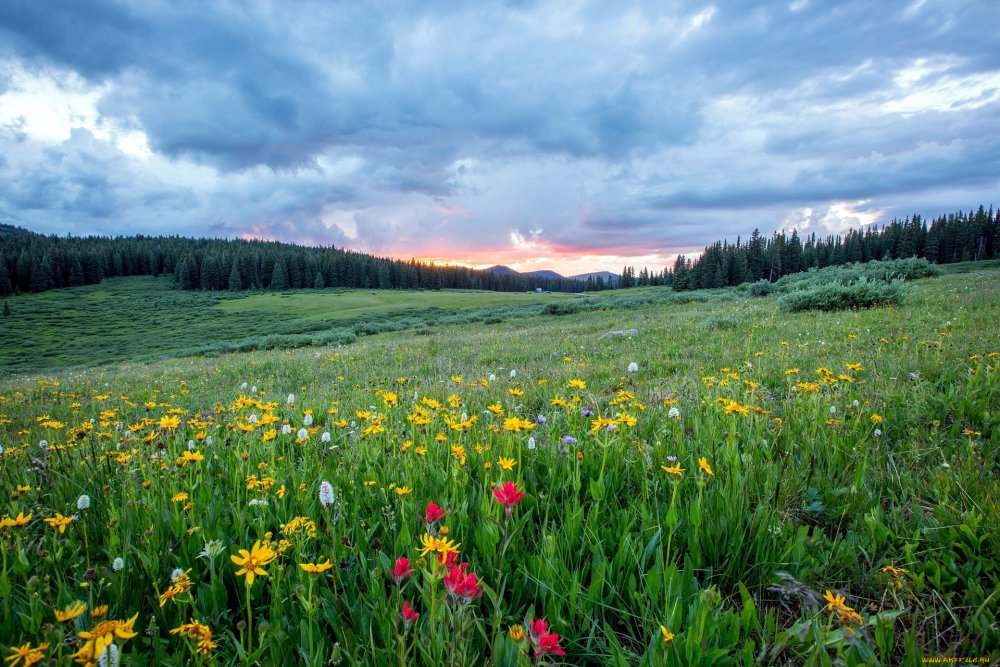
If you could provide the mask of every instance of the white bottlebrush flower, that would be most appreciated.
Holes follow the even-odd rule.
[[[48,441],[43,439],[39,441],[39,447],[44,450],[48,448]]]
[[[334,502],[334,493],[332,485],[328,481],[324,480],[321,483],[319,490],[319,499],[321,504],[326,508],[330,507]]]
[[[829,411],[831,415],[836,414],[837,411],[836,406],[830,406],[830,407]]]
[[[306,414],[303,419],[304,425],[308,427],[312,425],[313,423],[313,416],[310,414]]]
[[[638,371],[639,369],[638,365],[636,362],[632,362],[628,365],[627,372],[629,373],[633,373]]]
[[[416,389],[413,394],[413,402],[417,402],[419,399],[419,393]]]
[[[196,447],[195,442],[193,439],[188,441],[187,445],[187,449],[190,451],[194,451]]]
[[[241,385],[240,389],[243,390],[244,390],[248,387],[248,383],[247,382],[243,382]]]
[[[106,646],[97,660],[99,667],[119,667],[120,661],[120,653],[118,647],[113,643]]]
[[[304,440],[308,438],[308,433],[307,429],[303,428],[301,428],[297,433],[297,437],[302,440]]]
[[[291,426],[287,424],[286,424],[282,426],[282,434],[287,435],[291,434],[292,430]]]
[[[491,373],[488,378],[488,380],[491,384],[492,383],[496,381],[496,375]]]
[[[269,504],[266,499],[254,498],[249,501],[248,505],[251,507],[259,507],[257,506],[265,507]]]
[[[859,407],[859,401],[856,399],[852,401],[852,406],[856,408]]]
[[[205,443],[210,446],[213,445],[214,440],[212,436],[207,436],[205,439]]]
[[[527,442],[527,448],[530,450],[534,450],[536,447],[536,442],[534,438],[535,437],[529,437],[528,441]]]
[[[877,437],[881,436],[882,432],[880,429],[876,428],[874,431],[874,435]]]
[[[255,385],[251,387],[251,394],[255,394],[258,393],[258,389],[256,385]]]
[[[321,436],[321,439],[320,437],[322,443],[329,443],[331,440],[331,435],[328,431],[324,431]]]
[[[185,575],[185,571],[181,568],[177,568],[172,571],[170,578],[171,582],[175,583],[181,579]]]
[[[509,376],[511,380],[515,379],[517,374],[517,373],[516,369],[512,369]]]
[[[248,417],[247,421],[249,424],[253,424],[258,422],[258,415],[254,413],[253,413]]]
[[[2,445],[0,445],[0,455],[3,455],[5,450],[4,449]]]
[[[287,398],[286,402],[289,406],[295,403],[295,398],[294,394],[289,394]]]
[[[77,504],[77,508],[82,511],[90,508],[90,499],[89,495],[84,494],[78,497]]]
[[[672,418],[676,418],[680,416],[680,413],[678,409],[674,406],[672,406],[668,412],[668,417]]]
[[[461,421],[466,421],[468,420],[468,416],[467,412],[466,412],[463,411],[462,415],[461,413]]]
[[[125,566],[125,560],[121,557],[116,557],[112,564],[112,568],[115,572],[119,572],[123,570]]]

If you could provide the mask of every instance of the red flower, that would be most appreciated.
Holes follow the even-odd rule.
[[[469,563],[462,563],[461,565],[452,568],[444,579],[444,583],[447,590],[452,596],[462,598],[465,603],[475,599],[482,595],[483,591],[475,573],[466,573],[465,570]]]
[[[404,557],[400,557],[396,562],[392,576],[396,584],[400,584],[405,579],[414,571],[410,568],[408,558]]]
[[[438,562],[443,565],[448,569],[456,567],[458,554],[457,552],[449,551],[438,557]],[[463,566],[468,565],[465,562]]]
[[[404,601],[402,608],[401,615],[407,628],[419,618],[420,614],[416,612],[409,605],[407,601]]]
[[[429,502],[426,508],[423,520],[428,526],[430,526],[444,518],[448,514],[434,502]]]
[[[535,619],[529,625],[529,632],[531,641],[538,656],[548,653],[555,655],[563,656],[567,653],[559,646],[560,639],[558,634],[554,633],[548,633],[548,623],[542,619]]]
[[[509,481],[504,483],[502,487],[494,488],[493,492],[496,499],[505,509],[508,517],[514,508],[525,496],[524,492],[518,490],[516,483]]]

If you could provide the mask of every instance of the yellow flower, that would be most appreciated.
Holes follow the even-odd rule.
[[[230,557],[232,562],[240,567],[235,576],[246,575],[246,586],[252,586],[255,576],[267,576],[267,572],[262,568],[275,559],[276,555],[268,546],[261,546],[260,540],[257,540],[249,552],[245,549],[239,549],[240,556],[232,555]]]
[[[65,527],[74,521],[75,516],[64,516],[59,513],[56,513],[55,517],[43,519],[50,526],[59,529],[60,534],[65,533]]]
[[[72,655],[85,664],[94,662],[116,638],[126,641],[136,636],[133,626],[138,616],[137,612],[128,621],[118,620],[108,620],[99,622],[92,630],[78,633],[79,639],[85,640],[76,654]]]
[[[170,630],[170,634],[181,634],[196,642],[196,649],[199,654],[206,655],[216,648],[217,644],[212,639],[212,633],[209,627],[192,618],[191,622]]]
[[[189,497],[188,494],[184,492],[181,492],[172,497],[172,502],[177,503],[186,501]]]
[[[824,600],[828,601],[827,609],[833,610],[842,609],[848,609],[845,604],[846,598],[840,594],[834,595],[831,590],[827,590],[823,597]]]
[[[167,430],[172,430],[176,428],[180,425],[180,418],[176,416],[168,416],[162,416],[159,421],[159,428]]]
[[[534,428],[534,424],[527,420],[522,420],[516,417],[511,417],[504,420],[503,429],[512,432],[518,432],[522,430],[531,430]]]
[[[846,363],[845,365],[848,370],[855,371],[859,371],[863,370],[862,363]]]
[[[581,379],[575,378],[568,381],[567,387],[573,389],[578,389],[583,390],[587,388],[586,382]]]
[[[204,460],[204,456],[200,452],[196,451],[193,452],[185,450],[180,457],[177,457],[176,462],[177,465],[182,467],[190,462],[198,462]]]
[[[512,640],[516,642],[520,642],[524,637],[524,631],[522,626],[518,625],[510,626],[509,633]]]
[[[419,555],[423,557],[430,553],[437,553],[444,556],[448,553],[457,553],[461,544],[453,542],[445,537],[437,537],[426,534],[421,536],[420,540],[422,546],[419,550]]]
[[[325,562],[313,564],[314,563],[300,563],[299,566],[304,571],[311,574],[320,574],[328,570],[332,569],[333,565],[328,558]]]
[[[397,487],[395,490],[398,496],[402,497],[412,492],[412,490],[407,486],[403,486],[401,487]]]
[[[460,375],[454,375],[450,376],[451,383],[452,382],[460,385],[463,381],[463,377]]]
[[[679,463],[672,467],[662,466],[661,467],[666,473],[680,477],[683,475],[684,470],[681,468]]]
[[[91,610],[90,617],[95,619],[104,616],[107,612],[110,606],[106,605],[100,605]]]
[[[507,471],[512,471],[517,462],[511,458],[500,457],[497,463],[503,469]]]
[[[57,620],[60,623],[72,620],[83,614],[87,607],[86,604],[81,601],[76,601],[68,606],[67,608],[61,611],[57,609],[53,611]]]
[[[714,476],[714,472],[708,463],[706,457],[701,457],[699,460],[699,469],[705,472],[709,475]]]
[[[660,627],[663,638],[664,644],[668,644],[674,639],[675,635],[666,628],[665,626],[661,625]]]
[[[502,417],[504,414],[504,409],[499,402],[494,404],[486,406],[488,410],[498,417]]]
[[[876,413],[873,413],[870,418],[871,422],[874,424],[878,424],[882,422],[884,418]]]
[[[29,666],[39,662],[44,659],[44,653],[50,644],[43,643],[32,649],[29,641],[21,646],[10,646],[11,655],[4,659],[9,663],[8,667],[16,667],[19,665]]]
[[[33,514],[24,515],[23,512],[19,512],[16,518],[3,517],[0,521],[0,528],[17,527],[22,527],[28,524],[32,518]]]

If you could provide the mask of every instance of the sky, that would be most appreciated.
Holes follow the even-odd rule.
[[[481,267],[502,263],[519,270],[553,269],[566,274],[647,266],[656,270],[717,240],[782,229],[824,235],[915,213],[930,216],[1000,202],[1000,6],[995,0],[585,1],[187,2],[87,0],[4,0],[0,7],[0,220],[44,233],[86,235],[156,234],[277,240]]]

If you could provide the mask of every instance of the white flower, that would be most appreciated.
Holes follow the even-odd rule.
[[[289,394],[287,398],[286,403],[290,405],[295,403],[295,398],[294,394]]]
[[[415,390],[413,394],[413,401],[416,402],[418,401],[419,397],[419,392]]]
[[[106,646],[99,657],[98,662],[99,667],[119,667],[120,655],[118,647],[113,643]]]
[[[496,381],[496,375],[491,373],[488,378],[488,380],[491,384],[492,383]]]
[[[941,467],[944,468],[950,468],[950,465],[945,461],[946,462],[942,462]]]
[[[112,567],[115,572],[118,572],[123,570],[125,566],[125,560],[121,557],[116,557],[113,562]]]
[[[3,455],[4,451],[5,451],[2,445],[0,445],[0,455]]]
[[[882,432],[880,429],[876,428],[874,431],[874,435],[877,437],[881,436]]]
[[[194,440],[189,440],[187,444],[187,448],[190,452],[191,451],[195,450],[196,445]]]
[[[78,498],[77,503],[77,508],[82,511],[89,509],[90,505],[90,499],[89,495],[83,494]]]
[[[466,421],[468,420],[468,416],[466,411],[465,413],[463,410],[463,413],[461,415],[461,421]]]
[[[257,423],[258,419],[258,416],[254,413],[253,413],[248,417],[247,421],[250,425],[251,424]]]
[[[331,440],[331,436],[329,432],[325,431],[321,436],[321,442],[325,443],[329,443]]]
[[[45,439],[39,441],[39,447],[44,450],[48,448],[48,444],[47,440],[43,440]]]
[[[527,442],[527,448],[530,450],[534,450],[536,447],[536,443],[534,438],[530,436]]]
[[[282,434],[287,435],[291,434],[292,430],[291,426],[287,424],[286,424],[282,426]]]
[[[512,369],[510,372],[510,379],[515,379],[517,374],[516,369]]]
[[[856,399],[852,401],[852,406],[856,408],[859,407],[859,401]]]
[[[244,390],[248,387],[248,383],[247,382],[243,382],[241,385],[240,389],[243,390]]]
[[[322,505],[326,508],[330,507],[334,502],[334,493],[332,485],[328,481],[324,480],[321,483],[319,490],[319,499]]]
[[[266,507],[268,504],[267,500],[263,499],[255,498],[249,501],[248,505],[252,507],[262,506]]]
[[[308,438],[308,433],[307,429],[303,428],[301,428],[297,433],[297,437],[302,440],[304,440]]]
[[[829,411],[831,415],[836,413],[837,411],[836,406],[831,406],[829,410]]]
[[[680,413],[678,409],[674,406],[672,406],[668,412],[668,417],[672,418],[676,418],[680,416]]]
[[[627,372],[632,373],[637,372],[639,369],[638,365],[636,362],[632,362],[628,365]]]
[[[313,423],[313,416],[310,414],[306,414],[304,417],[303,421],[305,426],[311,426]]]
[[[210,446],[212,445],[214,441],[212,436],[207,436],[205,439],[206,444]]]
[[[258,391],[258,389],[256,385],[254,385],[253,387],[252,385],[251,392],[252,394],[256,394]]]
[[[180,578],[184,576],[185,572],[182,568],[177,568],[172,571],[170,578],[172,583],[176,583]]]

